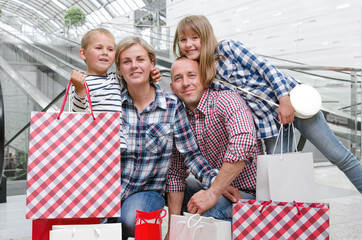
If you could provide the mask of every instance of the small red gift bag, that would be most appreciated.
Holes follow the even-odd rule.
[[[135,224],[135,240],[162,240],[162,234],[161,230],[162,220],[166,215],[167,213],[165,209],[162,209],[151,212],[145,212],[137,210],[135,211],[137,212]]]

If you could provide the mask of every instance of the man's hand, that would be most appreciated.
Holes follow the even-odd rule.
[[[231,202],[236,203],[238,200],[243,198],[242,194],[241,194],[237,188],[231,186],[230,185],[222,195],[231,201]]]
[[[84,81],[85,83],[85,75],[82,73],[76,70],[73,70],[71,74],[71,81],[74,86],[76,91],[81,98],[83,98],[85,94]]]
[[[217,201],[219,196],[216,194],[212,193],[211,189],[207,189],[209,190],[201,190],[192,196],[192,197],[188,203],[187,208],[188,206],[188,212],[194,214],[200,214],[200,215],[205,212],[211,208],[215,205]]]
[[[160,82],[162,79],[161,73],[160,73],[159,69],[155,68],[152,68],[151,71],[151,77],[153,82],[156,83]]]
[[[295,112],[294,108],[293,108],[290,100],[289,95],[287,95],[280,98],[279,101],[278,117],[279,121],[282,125],[286,124],[291,123],[294,121],[294,112]]]

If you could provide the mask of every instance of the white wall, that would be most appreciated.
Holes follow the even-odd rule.
[[[269,55],[313,65],[348,67],[361,67],[361,0],[351,0],[347,1],[339,0],[243,0],[237,1],[233,0],[167,0],[167,23],[171,30],[172,36],[179,20],[186,15],[195,14],[202,14],[208,17],[219,40],[226,39],[234,39],[240,41],[260,54]]]

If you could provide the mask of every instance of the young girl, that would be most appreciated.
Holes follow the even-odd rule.
[[[201,74],[205,80],[204,85],[218,90],[230,88],[228,86],[217,81],[212,81],[216,73],[216,78],[243,88],[268,100],[279,104],[279,108],[250,94],[240,93],[246,101],[253,113],[254,120],[259,131],[259,138],[264,140],[267,153],[271,154],[275,146],[279,129],[281,125],[293,122],[295,126],[300,132],[305,137],[333,164],[337,165],[339,169],[343,171],[361,194],[362,192],[362,166],[359,161],[336,137],[329,127],[321,111],[310,119],[301,119],[294,116],[294,111],[289,98],[289,92],[299,83],[293,78],[280,71],[266,60],[247,48],[240,42],[229,40],[217,42],[211,24],[205,16],[197,15],[184,17],[178,24],[175,35],[173,49],[176,56],[185,56],[190,59],[199,61]],[[276,152],[281,148],[277,146]],[[288,151],[287,146],[283,150]],[[286,138],[283,143],[288,142]]]

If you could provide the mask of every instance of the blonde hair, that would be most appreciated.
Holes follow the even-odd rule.
[[[120,41],[117,45],[115,57],[116,71],[116,75],[122,80],[123,84],[126,84],[122,76],[119,75],[119,73],[118,69],[120,65],[120,57],[121,53],[129,48],[135,44],[139,44],[147,51],[150,61],[154,63],[155,66],[156,64],[156,54],[153,48],[143,39],[139,37],[133,36],[129,36],[131,37],[127,37]]]
[[[215,58],[214,53],[218,45],[213,29],[210,23],[206,17],[202,15],[192,15],[184,18],[179,22],[175,33],[173,47],[173,52],[176,57],[184,56],[179,47],[179,36],[188,33],[193,33],[198,35],[200,39],[201,43],[201,50],[199,58],[199,63],[200,73],[202,77],[204,86],[208,87],[210,83],[215,76],[216,72],[215,62]]]
[[[82,37],[81,44],[81,48],[85,50],[88,46],[91,41],[92,37],[97,34],[100,33],[104,34],[112,38],[114,41],[115,43],[115,39],[112,33],[108,30],[104,28],[96,28],[89,31]]]

